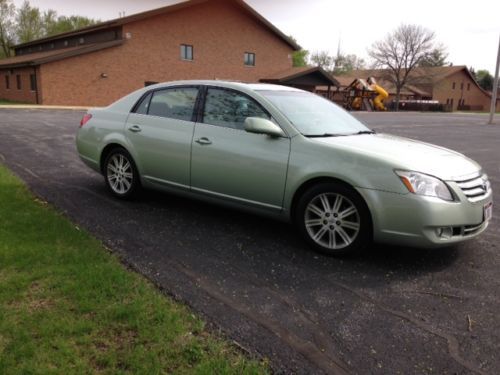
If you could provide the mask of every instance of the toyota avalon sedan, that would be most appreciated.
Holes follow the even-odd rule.
[[[153,188],[215,202],[282,219],[293,223],[305,240],[316,250],[333,255],[360,250],[372,241],[417,247],[431,248],[450,245],[474,238],[485,230],[492,215],[492,190],[487,176],[477,163],[461,154],[441,147],[391,135],[377,134],[338,106],[320,96],[294,88],[263,84],[248,84],[214,81],[181,81],[146,87],[123,98],[106,108],[89,110],[82,119],[77,138],[77,148],[82,161],[102,175],[110,192],[117,198],[130,199],[142,188]]]

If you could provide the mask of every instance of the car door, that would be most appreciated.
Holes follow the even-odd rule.
[[[267,135],[249,133],[244,130],[244,122],[247,117],[260,117],[271,119],[267,111],[251,97],[238,91],[228,89],[208,87],[206,91],[205,100],[200,120],[196,125],[193,139],[191,176],[192,190],[215,195],[249,205],[254,205],[276,210],[282,208],[291,140],[287,137],[271,137]]]
[[[153,183],[189,189],[190,181],[190,168],[191,146],[195,123],[192,118],[199,89],[198,87],[173,87],[153,91],[145,96],[128,118],[125,132],[137,157],[143,178]]]

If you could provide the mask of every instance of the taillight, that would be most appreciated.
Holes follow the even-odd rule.
[[[85,114],[81,120],[80,125],[80,127],[83,127],[92,117],[92,115],[87,113],[88,114]]]

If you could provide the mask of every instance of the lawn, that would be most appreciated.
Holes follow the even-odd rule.
[[[186,307],[163,295],[141,276],[128,270],[94,238],[74,225],[44,202],[34,197],[20,181],[0,165],[0,374],[45,374],[92,373],[115,374],[125,373],[152,374],[166,373],[229,374],[259,374],[268,372],[265,364],[248,359],[225,340],[207,331],[203,322]]]
[[[11,105],[24,104],[24,103],[9,101],[4,99],[0,99],[0,105]]]

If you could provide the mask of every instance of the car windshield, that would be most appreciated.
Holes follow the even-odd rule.
[[[274,104],[303,135],[311,137],[318,137],[337,136],[372,133],[372,131],[346,111],[330,101],[317,95],[308,92],[296,91],[288,91],[267,90],[259,92]]]

